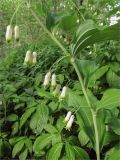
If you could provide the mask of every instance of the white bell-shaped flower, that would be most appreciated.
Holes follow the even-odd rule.
[[[74,115],[71,115],[71,116],[66,126],[66,129],[70,130],[72,126],[74,119]]]
[[[72,113],[73,112],[69,111],[66,116],[64,120],[64,122],[68,122],[68,120],[69,120]]]
[[[45,86],[49,85],[50,80],[51,76],[51,73],[49,71],[45,76],[43,85]]]
[[[31,51],[29,49],[26,53],[25,59],[24,62],[25,64],[30,63],[31,63],[32,58]]]
[[[16,25],[14,28],[14,37],[16,41],[19,41],[20,31],[19,32],[19,27]]]
[[[54,74],[52,75],[51,86],[54,87],[56,86],[56,75]]]
[[[62,89],[61,94],[59,98],[61,100],[65,98],[66,97],[67,87],[65,85]]]
[[[33,64],[37,63],[37,53],[35,52],[33,52],[33,56],[32,60]]]
[[[7,43],[8,42],[10,42],[12,38],[12,26],[10,25],[8,25],[6,31],[6,35],[5,35]]]

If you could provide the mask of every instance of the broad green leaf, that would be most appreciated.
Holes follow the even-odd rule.
[[[37,89],[37,94],[41,97],[46,97],[44,98],[52,99],[53,97],[50,93],[42,89],[37,88],[39,89]]]
[[[84,80],[85,84],[87,80],[88,82],[90,75],[91,77],[91,73],[92,75],[98,67],[95,62],[96,61],[86,60],[80,60],[76,59],[76,62],[78,66],[78,68],[81,74],[83,75]]]
[[[78,125],[79,123],[81,128],[82,127],[88,136],[91,140],[94,145],[94,135],[93,120],[91,114],[91,112],[85,99],[83,96],[80,96],[76,94],[71,90],[69,90],[68,95],[68,106],[71,106],[75,108],[76,111],[79,107],[79,111],[78,109],[77,114]],[[80,124],[79,122],[80,120]]]
[[[116,118],[113,118],[112,122],[111,123],[111,127],[114,132],[118,135],[120,135],[120,119]]]
[[[31,139],[27,138],[25,141],[26,148],[27,148],[30,153],[32,153],[32,143]]]
[[[86,145],[89,141],[89,138],[84,131],[85,130],[80,130],[79,134],[78,135],[79,140],[82,146]]]
[[[106,76],[107,81],[110,87],[120,88],[120,76],[119,76],[114,72],[111,70],[109,70]]]
[[[120,146],[116,146],[114,147],[107,152],[105,158],[105,160],[119,160],[120,158]]]
[[[50,124],[46,124],[44,127],[45,130],[50,133],[57,133],[58,131],[54,126]]]
[[[99,29],[92,20],[87,20],[86,22],[79,27],[77,32],[76,33],[76,37],[75,37],[73,42],[74,44],[72,46],[72,52],[75,54],[79,52],[81,50],[87,46],[91,45],[98,42],[102,42],[108,40],[119,40],[120,38],[119,30],[120,32],[119,21],[117,24],[107,27],[103,29]]]
[[[12,151],[12,157],[14,158],[22,149],[24,145],[24,140],[20,140],[22,141],[17,142],[14,147]]]
[[[105,91],[103,95],[101,100],[97,103],[97,110],[101,109],[102,108],[111,109],[120,105],[120,89],[107,89],[109,90]]]
[[[76,158],[76,159],[85,160],[89,160],[89,157],[86,151],[83,149],[77,146],[73,146],[75,152]]]
[[[60,19],[57,19],[57,22],[60,24],[58,24],[60,28],[61,28],[65,31],[68,32],[72,32],[76,29],[77,25],[76,20],[77,22],[77,17],[76,13],[71,13],[73,14],[70,13],[68,13],[64,15],[58,18]]]
[[[63,143],[58,143],[56,144],[51,148],[49,152],[48,157],[47,159],[50,160],[58,160],[61,154],[62,146],[63,148]]]
[[[60,133],[55,133],[57,134],[53,134],[52,141],[52,143],[53,147],[56,143],[60,143],[62,141]]]
[[[27,148],[25,149],[24,150],[21,154],[20,152],[19,159],[20,160],[26,160],[28,152],[28,149]]]
[[[52,139],[52,137],[55,135],[47,134],[43,134],[37,138],[34,143],[33,147],[33,151],[37,153],[38,153],[45,147],[51,143]]]
[[[108,66],[107,65],[102,67],[101,67],[96,70],[95,71],[89,78],[87,86],[91,86],[90,87],[94,86],[94,85],[96,81],[96,80],[100,79],[107,71],[108,70]]]
[[[20,119],[20,128],[24,125],[27,120],[35,110],[37,108],[33,107],[28,109],[27,109]]]
[[[69,88],[68,93],[68,106],[72,106],[76,108],[76,109],[80,108],[84,108],[88,107],[88,105],[84,97],[85,96],[80,96],[76,94],[71,90]]]
[[[73,146],[71,146],[67,141],[65,145],[66,156],[67,156],[69,160],[75,160],[75,152]]]
[[[48,105],[47,107],[45,104],[41,104],[36,108],[38,108],[34,114],[33,114],[31,119],[30,122],[30,126],[34,133],[39,134],[41,133],[44,127],[47,123],[49,115]]]
[[[14,121],[18,120],[18,116],[15,114],[11,114],[7,116],[7,121]]]
[[[22,140],[27,138],[24,136],[20,137],[16,137],[9,139],[9,142],[12,146],[16,144],[14,143],[18,143],[17,142]]]

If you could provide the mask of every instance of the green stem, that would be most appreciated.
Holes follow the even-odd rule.
[[[63,56],[65,54],[67,56],[69,56],[70,55],[60,42],[55,38],[57,37],[54,37],[52,33],[48,30],[38,17],[35,12],[31,9],[31,8],[30,6],[30,10],[32,14],[37,21],[45,32],[49,35],[54,42],[60,47],[63,52]]]
[[[93,121],[95,133],[95,137],[96,147],[96,152],[97,160],[100,160],[100,151],[99,142],[99,138],[97,126],[96,112],[93,110],[88,96],[86,91],[84,85],[82,78],[82,77],[76,64],[74,58],[73,59],[72,57],[71,62],[73,66],[74,67],[79,79],[82,89],[83,93],[85,97],[89,107],[90,107],[90,110],[92,114]]]
[[[23,2],[21,2],[17,7],[15,11],[12,16],[11,20],[10,21],[10,25],[12,25],[13,20],[16,14],[19,9],[19,8]]]
[[[82,77],[80,73],[76,63],[75,62],[74,58],[71,58],[71,63],[73,66],[78,76],[82,89],[82,90],[87,102],[92,114],[93,121],[95,133],[96,150],[97,160],[100,160],[100,155],[99,142],[99,138],[97,126],[96,113],[93,109],[92,107],[88,96],[83,82]],[[70,56],[71,55],[58,40],[53,36],[41,21],[33,10],[30,8],[30,10],[32,14],[35,18],[42,28],[51,38],[61,49],[66,56]]]

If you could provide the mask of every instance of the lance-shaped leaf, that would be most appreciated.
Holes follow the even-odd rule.
[[[91,45],[98,42],[102,42],[108,40],[119,40],[120,38],[120,22],[117,23],[117,24],[107,27],[103,29],[103,26],[101,30],[98,26],[97,28],[96,24],[91,20],[89,20],[84,23],[84,24],[79,26],[77,33],[76,31],[76,35],[73,41],[73,45],[71,46],[72,50],[73,53],[75,54],[79,52],[81,50],[87,46]]]

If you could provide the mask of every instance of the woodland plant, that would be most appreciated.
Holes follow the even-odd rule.
[[[37,59],[38,51],[32,53],[29,49],[26,53],[24,63],[27,64],[36,64],[34,65],[24,65],[19,68],[20,77],[17,72],[11,77],[8,76],[7,79],[12,78],[13,82],[20,78],[16,85],[10,85],[7,80],[5,85],[0,86],[2,100],[0,104],[2,106],[2,114],[6,118],[2,118],[1,122],[3,129],[0,136],[1,157],[5,157],[4,148],[6,148],[9,152],[9,158],[12,151],[12,158],[18,158],[22,160],[29,158],[34,159],[40,159],[44,158],[50,160],[56,160],[60,159],[64,160],[91,159],[119,160],[119,138],[120,132],[119,128],[120,122],[120,87],[119,82],[120,64],[119,53],[110,56],[110,53],[101,53],[104,51],[109,51],[108,46],[110,44],[106,44],[107,47],[102,50],[101,46],[107,43],[117,44],[120,38],[119,34],[120,30],[120,21],[110,26],[108,22],[104,22],[105,25],[101,26],[101,20],[97,23],[98,18],[102,16],[98,8],[104,4],[98,3],[95,6],[93,1],[89,1],[88,5],[82,1],[73,1],[68,4],[68,2],[60,3],[58,9],[59,14],[59,8],[63,10],[63,15],[56,14],[56,6],[54,9],[55,13],[54,16],[50,11],[51,2],[40,2],[40,14],[35,8],[35,3],[28,1],[22,2],[18,5],[16,10],[11,19],[11,23],[6,32],[6,40],[10,41],[12,37],[12,33],[11,26],[15,16],[19,9],[23,5],[28,8],[28,13],[31,14],[42,29],[57,46],[61,51],[61,55],[52,65],[48,67],[41,80],[34,78],[34,77],[37,72],[37,66],[39,63]],[[68,74],[68,79],[66,80],[59,77],[57,73],[65,69],[64,78]],[[10,134],[6,133],[5,124],[9,123],[11,127],[12,133]],[[92,18],[85,16],[90,13],[89,5],[92,9],[92,13],[96,12]],[[7,114],[8,106],[15,106],[11,108],[10,115]],[[59,66],[63,62],[63,68],[54,68],[55,65]],[[1,82],[5,80],[3,72],[2,75]],[[18,33],[16,40],[19,39],[19,32],[17,28]],[[106,13],[106,7],[102,10]],[[40,72],[38,71],[39,77],[40,79]],[[72,80],[72,84],[68,82]],[[9,91],[9,95],[5,93]],[[46,23],[43,22],[45,18]],[[109,5],[113,6],[110,2]]]

